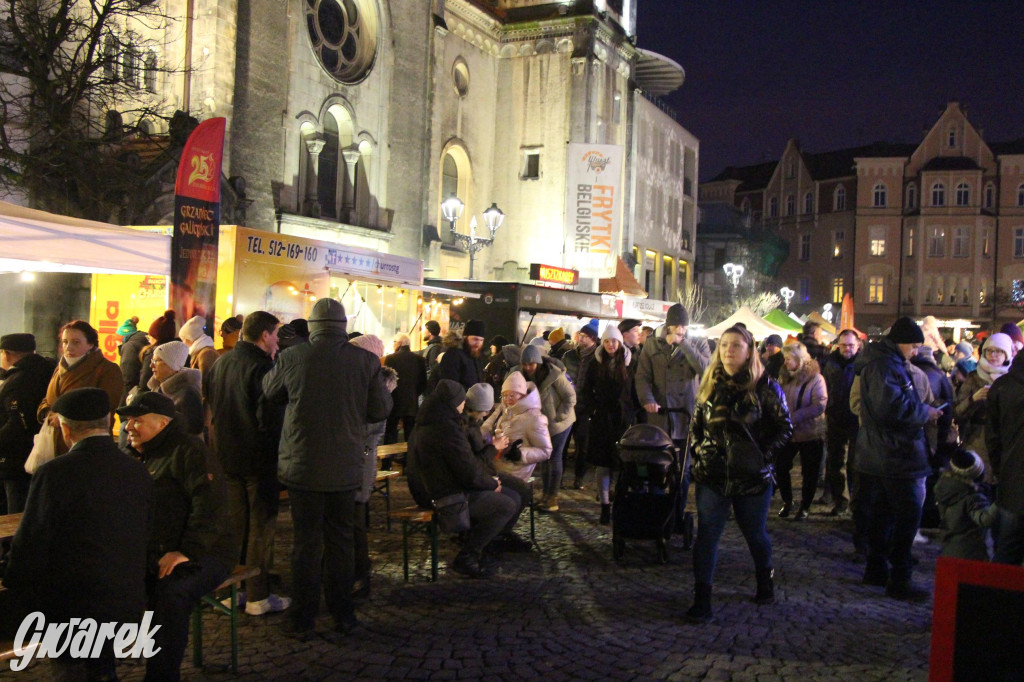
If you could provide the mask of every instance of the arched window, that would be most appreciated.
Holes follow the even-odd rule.
[[[320,207],[322,218],[338,218],[337,201],[339,150],[339,130],[337,122],[333,115],[326,115],[323,121],[324,144],[319,154],[317,168],[317,197]]]
[[[779,210],[777,197],[771,197],[769,204],[769,216],[773,218],[778,216],[778,210]]]
[[[885,207],[887,204],[887,188],[884,183],[878,182],[873,189],[873,207]]]
[[[844,186],[840,185],[836,189],[834,193],[834,211],[842,211],[846,209],[846,191]]]
[[[964,182],[960,182],[957,186],[955,200],[957,206],[968,206],[970,198],[970,191],[968,183]]]
[[[814,210],[813,192],[807,192],[804,197],[804,214],[812,214]]]
[[[907,188],[907,196],[906,205],[907,209],[912,209],[916,208],[917,198],[916,193],[917,195],[916,185],[912,183]]]
[[[938,207],[945,206],[945,189],[944,184],[940,182],[937,182],[932,185],[931,192],[931,205]]]
[[[791,194],[787,196],[786,203],[786,215],[789,216],[793,215],[795,212],[795,196]]]

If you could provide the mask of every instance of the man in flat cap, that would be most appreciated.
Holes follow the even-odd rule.
[[[25,333],[4,335],[0,340],[0,375],[4,379],[0,389],[0,476],[6,496],[8,513],[19,513],[23,511],[29,488],[30,478],[23,467],[33,447],[33,439],[40,429],[35,412],[45,396],[48,384],[56,366],[56,362],[35,353],[36,347],[34,335]]]
[[[262,383],[267,403],[286,405],[279,450],[278,479],[288,489],[294,525],[294,542],[292,559],[293,595],[284,634],[303,638],[314,629],[322,589],[337,632],[347,635],[357,624],[352,597],[355,565],[355,495],[362,482],[365,458],[376,456],[364,449],[366,424],[385,420],[392,409],[392,398],[384,382],[379,358],[348,342],[346,310],[337,300],[326,298],[316,301],[309,316],[310,342],[285,350]]]
[[[468,320],[463,329],[463,338],[461,347],[449,349],[441,356],[440,367],[440,378],[452,380],[461,384],[466,391],[474,385],[483,381],[483,369],[482,352],[485,334],[485,323],[480,320]]]
[[[73,389],[56,400],[50,411],[57,416],[64,441],[71,447],[68,453],[41,466],[33,476],[27,506],[12,544],[4,585],[15,598],[16,605],[5,613],[42,611],[48,623],[68,623],[70,619],[92,618],[98,623],[139,623],[146,604],[146,553],[152,515],[154,484],[144,467],[115,446],[109,431],[110,409],[108,393],[98,388]],[[110,641],[98,659],[73,659],[67,654],[53,662],[61,679],[113,679],[115,659]]]
[[[140,457],[155,484],[153,531],[149,541],[147,586],[154,625],[160,626],[153,637],[159,652],[147,660],[147,679],[178,679],[187,639],[190,613],[201,597],[211,591],[229,575],[237,558],[237,546],[227,518],[225,480],[218,461],[198,438],[189,434],[176,422],[174,401],[167,396],[151,390],[117,411],[128,434],[129,452]]]

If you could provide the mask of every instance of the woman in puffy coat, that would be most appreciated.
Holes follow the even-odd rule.
[[[510,474],[525,481],[531,477],[537,463],[548,460],[552,451],[547,419],[542,413],[540,396],[535,385],[528,382],[519,371],[511,373],[505,380],[501,389],[501,407],[493,412],[482,425],[481,432],[487,436],[504,435],[509,439],[510,446],[500,451],[496,463],[497,472]]]
[[[711,616],[711,592],[718,544],[731,509],[755,562],[757,585],[755,600],[759,604],[774,604],[772,548],[766,525],[772,492],[773,462],[793,433],[783,389],[764,370],[750,333],[743,326],[733,326],[723,333],[711,363],[701,382],[691,426],[693,468],[698,514],[698,528],[693,553],[695,579],[694,602],[685,617],[692,622],[707,622]]]
[[[1008,372],[1013,358],[1013,346],[1010,337],[1002,333],[995,333],[987,338],[982,349],[975,371],[971,372],[958,389],[954,409],[954,416],[964,448],[976,452],[982,459],[985,465],[985,482],[992,483],[993,468],[989,459],[985,436],[987,416],[987,398],[989,390],[994,381]]]
[[[582,412],[590,417],[589,443],[586,455],[588,464],[597,467],[596,476],[598,482],[601,507],[600,524],[609,525],[611,512],[610,497],[611,472],[619,467],[617,443],[633,419],[632,384],[628,372],[631,356],[629,349],[624,345],[621,333],[614,325],[608,325],[602,336],[602,342],[595,352],[593,361],[586,366],[578,393],[578,400],[583,406]]]
[[[563,455],[575,417],[576,392],[568,378],[560,361],[544,355],[538,345],[528,345],[522,352],[520,368],[525,377],[536,385],[541,401],[543,414],[547,418],[552,448],[551,456],[543,469],[543,497],[540,503],[540,509],[551,512],[558,511],[558,494],[563,473]]]
[[[59,397],[74,389],[87,387],[100,388],[108,394],[111,408],[115,408],[120,402],[123,390],[123,377],[118,365],[106,359],[98,346],[98,332],[85,320],[73,320],[62,327],[60,336],[62,356],[48,386],[45,397],[37,409],[37,418],[41,424],[47,419],[54,428],[55,455],[62,455],[70,449],[64,442],[55,415],[50,414],[50,409]]]
[[[792,511],[793,495],[790,473],[795,459],[799,454],[802,478],[801,503],[794,517],[797,522],[807,518],[817,485],[824,448],[824,414],[828,400],[826,384],[817,361],[812,359],[805,346],[796,340],[783,345],[784,364],[779,377],[786,400],[794,433],[789,443],[779,453],[776,469],[777,484],[783,503],[779,516],[786,519]]]
[[[189,347],[179,341],[172,341],[155,347],[151,363],[152,375],[146,387],[149,391],[156,391],[168,396],[173,400],[176,410],[184,419],[182,423],[183,428],[187,433],[205,439],[205,418],[201,393],[202,378],[200,371],[186,367],[189,355]]]

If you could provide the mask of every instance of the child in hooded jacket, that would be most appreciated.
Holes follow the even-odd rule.
[[[935,485],[934,490],[941,521],[942,556],[980,561],[989,561],[986,537],[998,513],[996,506],[991,504],[986,491],[988,486],[980,482],[984,476],[985,466],[980,456],[973,451],[957,449]]]

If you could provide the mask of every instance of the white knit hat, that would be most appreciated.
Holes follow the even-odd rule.
[[[204,329],[206,324],[206,319],[202,316],[194,316],[185,323],[179,330],[179,338],[184,340],[195,341],[201,338],[205,333]]]
[[[1006,358],[1006,362],[1010,362],[1013,356],[1013,344],[1012,340],[1008,335],[1001,333],[994,333],[985,341],[984,349],[994,348],[1004,351]]]
[[[517,371],[510,374],[504,381],[501,388],[502,392],[513,391],[523,395],[528,394],[528,388],[527,383],[524,377],[520,372]]]
[[[189,347],[180,341],[172,341],[156,347],[153,354],[154,360],[159,359],[175,372],[179,371],[184,367],[187,362],[189,354]]]
[[[623,342],[623,337],[617,326],[609,324],[605,329],[601,337],[602,341],[610,339],[617,340],[621,345]]]

